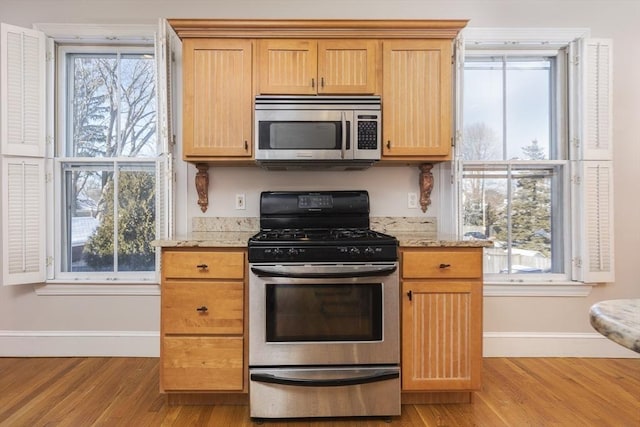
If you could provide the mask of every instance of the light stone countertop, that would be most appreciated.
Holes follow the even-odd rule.
[[[186,236],[177,236],[172,239],[154,241],[153,245],[161,247],[231,247],[246,248],[250,237],[257,233],[257,231],[209,231],[193,232]]]
[[[154,241],[153,244],[159,247],[231,247],[246,248],[249,238],[254,235],[257,231],[207,231],[203,232],[195,232],[191,233],[187,236],[179,236],[172,239]],[[491,247],[491,242],[480,240],[459,240],[440,238],[434,238],[432,234],[408,233],[404,233],[401,232],[393,234],[399,241],[400,247]]]
[[[616,300],[608,300],[599,302],[593,305],[590,310],[590,322],[594,329],[606,337],[615,342],[640,354],[640,299],[618,299]]]
[[[246,248],[249,238],[259,231],[259,218],[243,217],[194,217],[192,221],[192,227],[194,231],[184,236],[177,236],[170,239],[153,241],[153,245],[160,247],[231,247]],[[492,242],[479,240],[459,240],[454,236],[438,235],[436,222],[435,218],[409,217],[371,217],[371,229],[391,235],[397,238],[401,247],[492,247]]]
[[[425,234],[413,232],[399,232],[395,233],[389,233],[398,239],[400,247],[492,247],[493,245],[492,241],[480,240],[459,240],[452,236],[448,236]]]

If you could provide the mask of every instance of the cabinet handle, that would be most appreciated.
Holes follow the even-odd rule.
[[[439,265],[440,270],[441,269],[445,269],[450,267],[452,265],[448,264],[445,264],[443,263]]]
[[[408,293],[407,291],[407,294],[409,301],[412,301],[412,292],[411,289]]]
[[[324,88],[324,77],[321,77],[321,87]]]
[[[206,264],[200,264],[196,266],[198,269],[202,270],[206,270],[208,269],[208,265]]]
[[[202,306],[200,307],[199,307],[195,310],[197,311],[204,314],[205,313],[209,310],[208,309],[206,306]]]
[[[245,139],[244,143],[244,147],[245,151],[248,150],[248,143]]]
[[[312,88],[315,88],[315,80],[313,77],[311,83]]]
[[[387,149],[390,149],[391,145],[390,140],[388,140],[386,144]]]

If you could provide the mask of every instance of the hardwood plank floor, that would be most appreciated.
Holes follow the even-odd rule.
[[[489,358],[484,360],[483,389],[475,394],[472,404],[402,405],[402,416],[393,418],[389,424],[378,418],[291,420],[265,421],[264,427],[286,427],[453,426],[589,426],[640,427],[640,359],[520,358]],[[158,358],[0,358],[0,426],[136,426],[198,426],[237,427],[257,425],[250,419],[248,406],[167,406],[165,397],[158,392]]]

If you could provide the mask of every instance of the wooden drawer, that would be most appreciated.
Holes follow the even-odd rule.
[[[460,251],[454,250],[439,250],[404,251],[402,254],[402,277],[406,279],[419,278],[477,278],[482,276],[482,249],[477,249]]]
[[[243,334],[243,282],[201,282],[165,281],[162,286],[162,313],[163,333],[168,334],[188,334],[192,333],[203,334]]]
[[[243,339],[239,337],[164,337],[163,342],[162,369],[162,390],[198,390],[243,391]]]
[[[245,268],[244,260],[245,260],[244,252],[239,251],[235,252],[207,251],[164,251],[162,259],[162,265],[163,277],[168,278],[229,279],[243,279]]]

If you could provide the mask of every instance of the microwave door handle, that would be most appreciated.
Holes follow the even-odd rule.
[[[347,127],[346,115],[344,111],[341,112],[342,130],[342,139],[341,144],[342,142],[341,153],[341,158],[345,160],[346,144],[347,132],[346,125]]]

